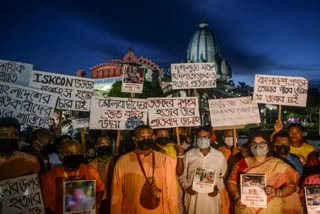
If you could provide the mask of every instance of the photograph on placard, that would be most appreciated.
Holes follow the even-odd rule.
[[[73,213],[77,212],[86,211],[89,213],[95,213],[96,207],[96,185],[95,180],[76,180],[74,181],[68,181],[64,182],[63,188],[64,190],[64,198],[63,196],[64,204],[64,213]]]

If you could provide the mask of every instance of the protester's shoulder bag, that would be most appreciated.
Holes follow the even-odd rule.
[[[156,186],[154,177],[155,163],[155,155],[153,151],[152,154],[152,162],[153,160],[152,167],[152,176],[148,178],[146,175],[146,174],[141,161],[137,153],[136,154],[139,164],[143,174],[146,179],[146,181],[143,186],[140,195],[140,202],[141,206],[149,210],[151,210],[157,208],[160,204],[160,195],[161,189],[160,189]]]

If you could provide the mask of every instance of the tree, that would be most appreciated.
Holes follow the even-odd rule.
[[[251,87],[244,82],[238,82],[237,88],[248,88]]]

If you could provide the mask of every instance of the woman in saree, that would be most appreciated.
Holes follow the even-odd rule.
[[[261,132],[257,132],[249,137],[250,149],[250,156],[242,159],[234,166],[230,175],[227,181],[227,187],[234,198],[235,202],[235,214],[269,214],[296,213],[300,213],[302,210],[295,210],[285,211],[284,206],[285,201],[284,199],[298,190],[298,181],[299,177],[298,172],[289,165],[281,160],[271,155],[272,151],[270,142],[268,142],[268,138]],[[267,205],[265,208],[257,207],[250,207],[241,203],[240,180],[240,174],[244,173],[257,174],[264,174],[266,177],[266,182],[264,190],[267,196]]]

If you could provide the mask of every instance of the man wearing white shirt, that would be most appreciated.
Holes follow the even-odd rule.
[[[185,162],[183,174],[178,178],[179,182],[186,193],[184,203],[187,213],[221,213],[221,207],[220,192],[224,187],[223,178],[226,172],[227,167],[227,163],[225,158],[223,154],[219,151],[211,147],[210,148],[211,131],[211,127],[202,127],[198,130],[196,139],[198,147],[192,149],[185,154],[184,161]],[[198,188],[193,184],[193,182],[196,172],[198,168],[209,171],[214,171],[214,178],[213,185],[212,189],[202,192],[198,192],[194,190]]]

